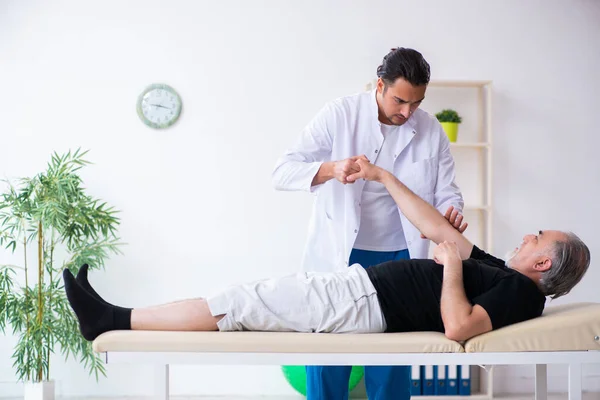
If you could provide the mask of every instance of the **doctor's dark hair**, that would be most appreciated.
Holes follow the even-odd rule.
[[[384,57],[381,65],[377,69],[377,76],[381,78],[384,82],[386,87],[393,84],[398,78],[402,78],[410,83],[414,86],[428,85],[430,78],[430,66],[423,57],[421,53],[413,49],[405,48],[400,47],[393,49]]]
[[[567,239],[563,241],[556,241],[550,248],[552,263],[551,268],[543,273],[540,282],[542,292],[553,299],[560,297],[569,293],[574,286],[580,281],[588,269],[590,262],[590,251],[586,244],[577,236],[570,232],[566,232]]]

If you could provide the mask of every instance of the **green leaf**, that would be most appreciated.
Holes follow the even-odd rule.
[[[45,170],[31,177],[18,178],[16,185],[6,181],[7,189],[0,196],[0,246],[11,252],[26,251],[30,254],[37,250],[39,232],[43,238],[41,260],[43,276],[38,273],[39,260],[35,257],[29,257],[23,267],[7,265],[0,266],[0,331],[5,333],[10,329],[18,338],[12,357],[14,369],[19,380],[35,380],[48,379],[50,375],[49,357],[56,352],[67,358],[72,357],[98,379],[105,371],[102,360],[80,333],[78,323],[65,296],[60,272],[64,267],[76,271],[86,262],[94,268],[103,268],[111,255],[121,254],[122,244],[117,234],[120,221],[116,216],[118,212],[104,201],[94,198],[86,193],[79,171],[91,162],[84,159],[88,152],[79,149],[62,154],[53,151]],[[27,271],[28,280],[22,285],[15,272],[23,270]]]
[[[450,122],[461,123],[462,119],[456,111],[451,109],[445,109],[441,111],[435,114],[435,115],[439,122]]]

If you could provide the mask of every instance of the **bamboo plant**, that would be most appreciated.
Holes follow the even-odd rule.
[[[5,334],[9,327],[18,338],[12,357],[17,377],[20,381],[40,382],[49,380],[51,355],[59,348],[65,359],[71,356],[79,360],[98,380],[99,374],[106,375],[103,363],[80,333],[78,323],[68,303],[63,287],[61,270],[67,268],[76,274],[81,265],[87,263],[92,268],[104,268],[104,263],[110,253],[121,254],[117,228],[119,224],[118,212],[104,202],[87,195],[78,171],[90,163],[84,159],[87,151],[83,152],[79,150],[61,155],[53,153],[45,171],[30,178],[20,178],[16,186],[6,180],[6,191],[0,195],[0,247],[12,253],[11,259],[22,259],[22,263],[0,265],[0,330]]]

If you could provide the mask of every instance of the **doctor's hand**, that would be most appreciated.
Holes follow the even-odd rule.
[[[335,162],[333,168],[333,175],[335,179],[344,184],[353,183],[353,181],[349,181],[348,177],[360,171],[360,166],[356,163],[358,159],[366,162],[370,161],[363,155],[360,156],[355,156],[342,160]]]
[[[468,226],[468,223],[462,223],[463,219],[463,215],[458,212],[452,205],[447,210],[444,216],[450,223],[451,225],[461,233],[465,231]],[[427,239],[422,233],[421,235],[421,239]]]
[[[348,177],[348,181],[353,182],[359,179],[365,179],[371,181],[379,181],[382,177],[385,170],[371,163],[367,160],[360,158],[357,159],[355,164],[359,167],[359,170]]]

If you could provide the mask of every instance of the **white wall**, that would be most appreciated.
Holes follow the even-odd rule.
[[[128,1],[105,0],[101,2],[0,0],[0,172],[7,177],[32,175],[43,169],[51,152],[86,147],[93,165],[82,172],[90,192],[122,210],[121,236],[128,245],[123,256],[112,258],[107,270],[90,277],[99,290],[110,301],[131,307],[213,293],[226,285],[298,270],[312,198],[307,194],[274,192],[269,182],[273,163],[320,107],[329,99],[361,90],[373,76],[382,56],[393,46],[417,47],[432,65],[433,78],[493,79],[494,83],[495,179],[495,249],[510,249],[525,233],[547,228],[572,229],[588,242],[593,254],[600,252],[597,236],[600,162],[596,119],[600,61],[600,3],[591,0],[474,2],[354,0],[354,5],[340,1]],[[173,394],[293,394],[276,367],[173,367]],[[65,364],[58,357],[53,364],[59,395],[149,395],[152,370],[109,366],[109,378],[96,383],[73,360]],[[165,82],[176,88],[184,100],[184,111],[177,125],[166,131],[150,130],[139,121],[134,108],[139,91],[152,82]],[[514,367],[498,369],[499,391],[529,390],[531,371]],[[600,276],[594,260],[591,271],[568,298],[556,302],[600,301],[596,283]],[[0,356],[0,394],[18,395],[10,358]],[[598,366],[586,368],[585,388],[599,390]],[[551,370],[556,391],[566,389],[564,369]],[[14,338],[0,338],[0,354],[11,355]],[[517,374],[517,386],[507,378]],[[0,264],[10,257],[1,252]]]

